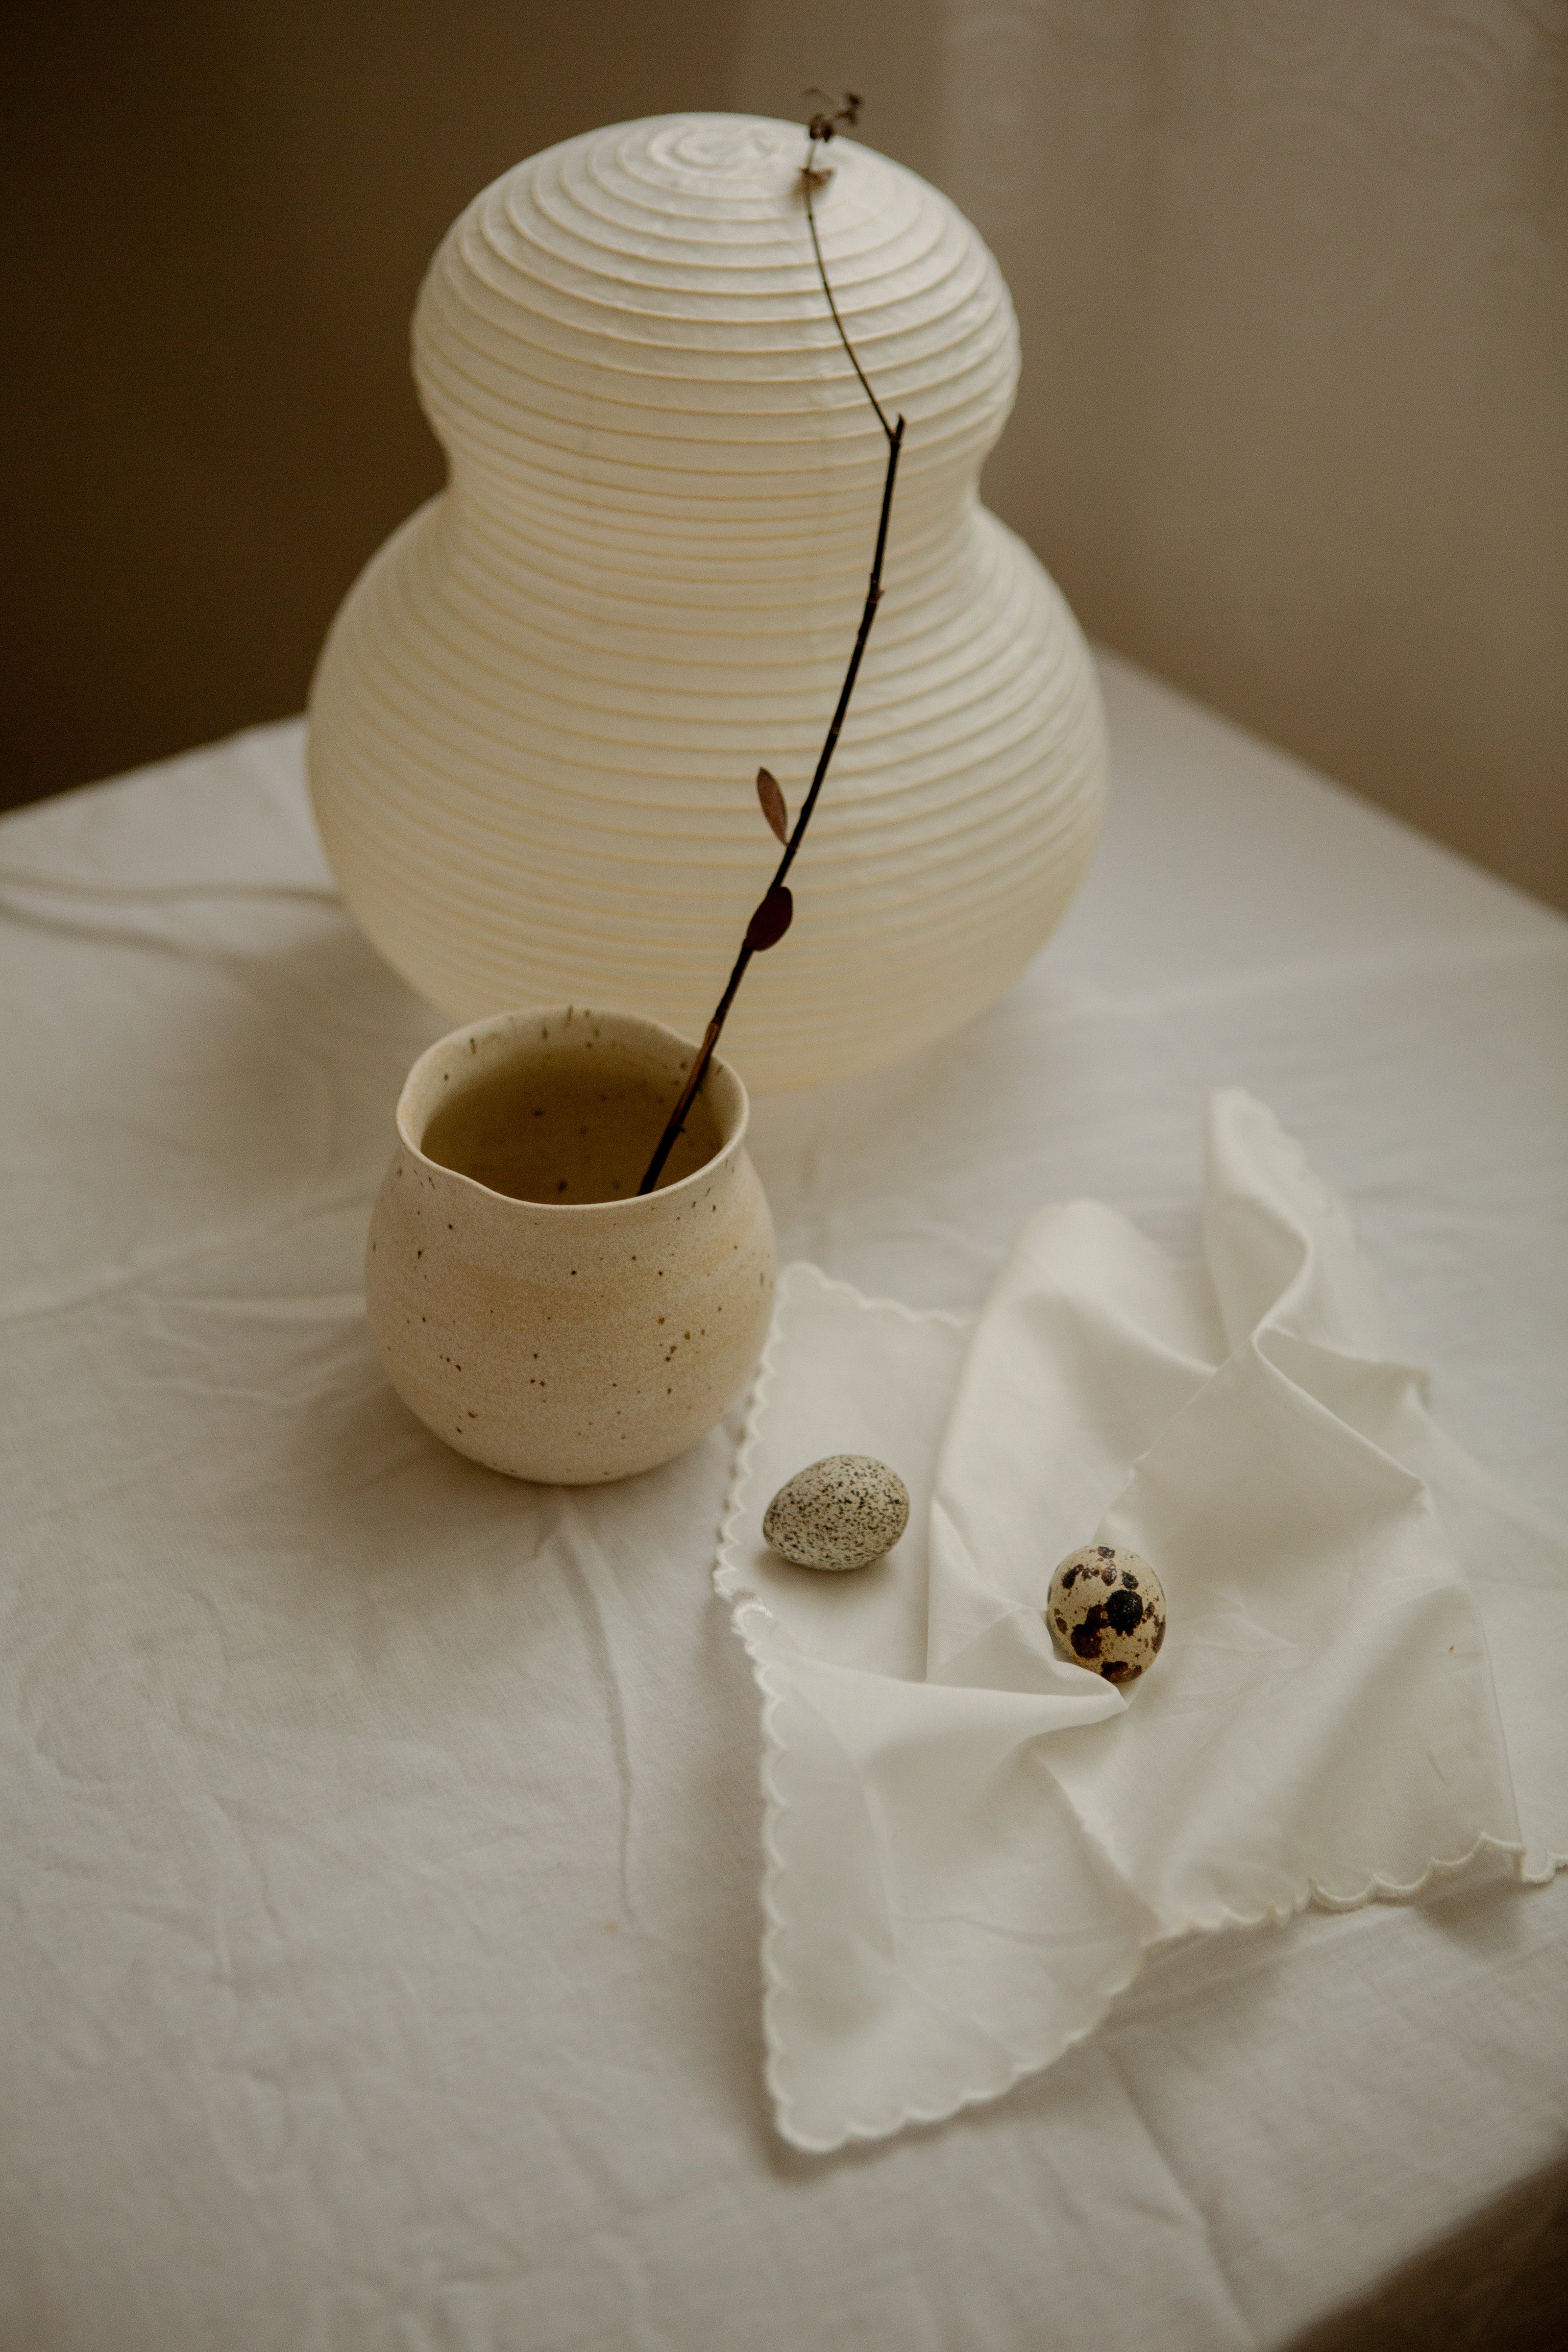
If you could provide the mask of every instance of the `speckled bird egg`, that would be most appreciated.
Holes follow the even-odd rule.
[[[818,1461],[795,1475],[774,1496],[763,1518],[763,1537],[772,1547],[796,1566],[842,1572],[862,1567],[883,1556],[900,1538],[908,1522],[910,1500],[901,1479],[885,1465],[871,1457],[843,1454]]]
[[[1118,1685],[1139,1679],[1157,1656],[1166,1633],[1166,1600],[1158,1576],[1142,1558],[1131,1550],[1103,1545],[1079,1550],[1058,1564],[1051,1580],[1046,1621],[1061,1653]]]

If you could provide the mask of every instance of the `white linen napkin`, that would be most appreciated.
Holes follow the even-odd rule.
[[[1344,1209],[1261,1105],[1235,1090],[1211,1100],[1202,1265],[1174,1265],[1120,1214],[1089,1201],[1043,1210],[1026,1223],[977,1322],[872,1302],[805,1265],[788,1270],[742,1440],[716,1573],[764,1694],[765,2013],[769,2084],[784,2137],[819,2152],[995,2095],[1089,2032],[1152,1946],[1175,1937],[1408,1893],[1491,1847],[1537,1880],[1568,1859],[1568,1544],[1492,1484],[1426,1415],[1424,1376],[1404,1361]],[[775,1488],[810,1461],[845,1451],[888,1460],[911,1491],[910,1530],[884,1562],[841,1578],[791,1568],[763,1543],[761,1517]],[[1041,1614],[1056,1562],[1097,1540],[1141,1551],[1165,1582],[1170,1631],[1154,1668],[1124,1693],[1056,1654]]]

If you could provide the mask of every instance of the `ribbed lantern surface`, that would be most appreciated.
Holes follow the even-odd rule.
[[[394,966],[458,1020],[536,1002],[625,1007],[700,1036],[778,852],[755,803],[755,768],[770,766],[798,810],[837,697],[867,588],[887,446],[834,330],[813,262],[799,178],[805,137],[797,125],[711,114],[650,119],[575,138],[520,165],[479,196],[447,236],[422,289],[414,327],[417,384],[451,462],[449,488],[413,515],[366,568],[331,627],[312,690],[310,772],[323,840],[356,919]],[[1103,726],[1091,666],[1069,612],[1033,555],[978,504],[977,471],[1009,408],[1017,373],[1016,325],[994,261],[953,205],[913,174],[859,144],[836,140],[816,212],[844,322],[885,408],[908,419],[881,605],[844,737],[793,877],[797,916],[787,940],[752,966],[723,1046],[752,1087],[785,1087],[875,1066],[953,1029],[1005,988],[1058,920],[1089,859],[1103,795]]]

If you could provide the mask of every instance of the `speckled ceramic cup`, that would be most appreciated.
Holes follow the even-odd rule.
[[[544,1484],[598,1484],[649,1468],[679,1454],[715,1424],[751,1376],[768,1328],[775,1276],[774,1236],[764,1193],[744,1149],[748,1097],[734,1072],[716,1058],[658,1191],[639,1198],[636,1190],[690,1064],[693,1047],[660,1024],[625,1013],[560,1008],[500,1014],[452,1032],[416,1063],[397,1104],[398,1147],[373,1212],[366,1257],[366,1308],[384,1364],[401,1398],[447,1444],[492,1468]]]

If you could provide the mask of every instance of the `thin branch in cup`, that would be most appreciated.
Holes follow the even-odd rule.
[[[868,587],[848,665],[812,782],[792,831],[787,829],[787,810],[781,789],[768,769],[758,769],[757,792],[764,819],[785,846],[767,890],[752,915],[742,944],[690,1071],[639,1186],[639,1195],[650,1192],[656,1186],[703,1082],[726,1019],[752,956],[777,944],[790,929],[795,905],[785,881],[816,807],[841,732],[882,591],[882,569],[905,422],[901,415],[890,423],[865,374],[844,326],[828,278],[816,221],[814,198],[830,175],[816,165],[819,150],[833,140],[840,125],[856,125],[862,100],[847,92],[836,110],[814,114],[808,127],[808,153],[801,171],[801,184],[814,258],[835,328],[888,442],[888,457]]]

